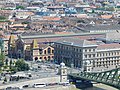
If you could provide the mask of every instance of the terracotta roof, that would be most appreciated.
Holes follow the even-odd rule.
[[[59,37],[47,37],[47,35],[45,39],[45,37],[40,38],[42,37],[36,38],[38,42],[38,43],[45,42],[54,42],[62,38],[65,38],[63,36]],[[93,38],[91,39],[96,38],[104,38],[106,36],[104,35],[88,35],[84,36],[85,35],[81,36],[68,36],[71,37],[78,38],[82,40],[90,39]],[[31,39],[23,39],[24,43],[32,43],[32,40],[34,40],[34,38],[29,38]],[[43,36],[45,35],[41,35],[39,36]],[[60,34],[59,33],[59,35],[60,35]]]
[[[28,25],[26,24],[15,24],[11,25],[8,26],[12,27],[16,27],[19,26],[26,27]]]
[[[113,15],[101,15],[101,18],[105,19],[109,19],[113,17]]]
[[[4,39],[9,40],[9,39],[11,35],[7,35],[5,35]],[[17,35],[13,35],[11,36],[14,36],[15,39],[17,39]]]
[[[11,13],[13,11],[11,10],[0,10],[0,13]]]
[[[58,17],[56,17],[48,16],[44,16],[43,19],[46,20],[50,20],[57,21],[62,19]]]
[[[59,8],[66,8],[63,6],[49,6],[46,8],[56,8],[54,9]]]

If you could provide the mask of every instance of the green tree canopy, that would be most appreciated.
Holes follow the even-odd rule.
[[[25,62],[23,59],[19,59],[21,60],[16,61],[15,66],[16,67],[18,71],[24,71],[29,70],[29,65],[26,63]]]
[[[24,9],[24,6],[16,6],[16,9]]]
[[[4,64],[4,63],[1,59],[0,62],[0,69]]]
[[[5,56],[2,52],[0,55],[0,69],[4,64]]]
[[[4,63],[5,57],[5,56],[2,52],[0,55],[0,61],[3,61]]]
[[[26,22],[22,22],[22,24],[29,24],[29,22],[25,21]]]
[[[2,20],[7,19],[3,16],[0,16],[0,20]]]
[[[5,65],[8,65],[8,59],[5,60]]]

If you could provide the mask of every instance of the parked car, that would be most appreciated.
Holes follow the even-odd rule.
[[[22,87],[25,88],[29,87],[29,85],[27,84]]]
[[[8,87],[4,90],[24,90],[20,87]]]
[[[37,83],[32,86],[35,88],[45,87],[47,85],[43,83],[44,84],[39,84]]]

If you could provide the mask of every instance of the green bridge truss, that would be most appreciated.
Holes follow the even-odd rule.
[[[79,79],[83,79],[97,82],[112,86],[116,88],[120,89],[120,68],[116,68],[118,69],[109,70],[111,71],[100,72],[94,73],[96,72],[92,73],[88,72],[74,73],[69,74],[68,76]]]

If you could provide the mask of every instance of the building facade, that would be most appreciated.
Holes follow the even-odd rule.
[[[54,45],[54,49],[55,51],[54,56],[57,63],[59,63],[64,62],[66,65],[71,67],[72,63],[74,66],[74,67],[78,67],[85,71],[91,72],[94,71],[103,71],[116,68],[119,67],[120,61],[120,44],[97,44],[94,42],[86,40],[82,40],[75,38],[77,39],[73,38],[63,38],[65,39],[61,39],[57,41]]]
[[[45,44],[41,44],[41,43],[39,44],[35,38],[32,42],[27,42],[27,43],[23,40],[20,38],[19,37],[16,41],[15,39],[11,34],[8,44],[8,53],[9,57],[18,58],[24,58],[26,60],[31,60],[29,61],[34,60],[32,61],[39,60],[53,60],[54,56],[54,49],[51,45]]]

